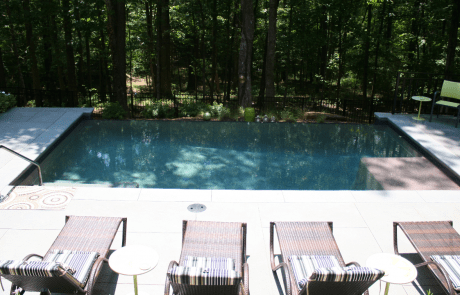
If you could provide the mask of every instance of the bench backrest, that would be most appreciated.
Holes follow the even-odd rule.
[[[460,84],[459,82],[455,82],[444,80],[441,92],[441,97],[446,97],[458,99],[460,100]]]

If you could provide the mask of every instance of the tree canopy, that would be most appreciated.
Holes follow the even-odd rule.
[[[115,97],[123,106],[127,104],[126,93],[130,91],[127,77],[144,77],[149,81],[147,89],[158,97],[169,97],[172,93],[197,92],[208,95],[237,96],[238,89],[250,97],[239,101],[243,105],[249,105],[251,96],[278,95],[310,95],[315,92],[328,91],[339,97],[354,95],[367,100],[377,96],[391,97],[397,71],[443,73],[448,78],[460,75],[458,37],[460,0],[211,0],[143,0],[0,0],[0,87],[16,87],[36,89],[83,91],[94,89],[101,93],[116,93]]]

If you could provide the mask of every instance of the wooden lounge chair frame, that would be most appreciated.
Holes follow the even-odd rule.
[[[424,262],[416,265],[416,267],[427,266],[447,294],[460,294],[460,293],[454,290],[451,281],[444,268],[429,257],[432,255],[460,255],[460,236],[457,231],[453,228],[453,221],[425,221],[421,222],[393,222],[394,249],[395,254],[399,255],[397,233],[398,226],[409,240]]]
[[[457,129],[460,118],[460,82],[455,82],[444,80],[443,85],[440,91],[436,91],[433,98],[432,103],[431,112],[429,122],[433,121],[432,120],[433,112],[435,106],[439,106],[438,107],[437,117],[439,117],[439,108],[441,106],[449,108],[457,109],[457,117],[455,126]],[[453,102],[441,99],[437,100],[437,94],[440,93],[440,98],[453,98],[459,101]]]
[[[184,219],[182,233],[182,248],[179,263],[175,261],[171,261],[168,268],[168,272],[175,266],[181,265],[186,256],[205,257],[213,257],[232,258],[235,262],[235,269],[241,273],[242,280],[240,284],[235,286],[223,285],[193,285],[172,283],[166,274],[165,295],[169,295],[171,286],[175,294],[187,295],[191,294],[202,295],[211,294],[215,295],[236,294],[249,295],[249,269],[246,260],[246,241],[247,223],[225,222],[193,221],[185,221]]]
[[[312,281],[307,284],[300,290],[294,280],[295,279],[291,264],[287,258],[293,255],[332,255],[336,257],[342,267],[352,265],[359,266],[358,262],[345,263],[333,235],[333,222],[270,222],[270,257],[272,270],[275,276],[278,269],[283,269],[287,295],[296,294],[307,294],[314,295],[318,294],[331,295],[338,294],[342,295],[353,294],[368,294],[368,288],[376,281],[340,282],[330,282]],[[277,265],[275,264],[274,243],[274,239],[275,227],[279,243],[281,254],[281,262]]]
[[[109,253],[110,247],[118,231],[120,224],[123,223],[122,247],[126,245],[127,218],[109,217],[75,216],[66,216],[66,222],[60,233],[46,254],[42,256],[35,254],[28,255],[22,260],[26,261],[33,257],[44,258],[54,250],[68,250],[98,252],[100,255],[93,265],[87,282],[84,289],[64,277],[42,277],[11,275],[1,275],[12,283],[10,294],[18,294],[17,287],[21,288],[18,293],[22,295],[24,291],[32,291],[41,292],[41,294],[49,294],[49,292],[83,294],[91,295],[93,288],[102,266],[102,262],[108,262],[107,258]]]

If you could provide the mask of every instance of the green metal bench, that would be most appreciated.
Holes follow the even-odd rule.
[[[433,98],[431,112],[429,121],[431,122],[434,109],[435,106],[442,106],[457,109],[457,118],[455,127],[457,128],[459,121],[460,117],[460,82],[455,82],[444,80],[442,88],[440,92],[440,97],[439,95],[440,100],[436,100],[437,95],[440,91],[436,91]],[[458,100],[459,102],[454,102],[441,99],[443,98],[452,98]],[[439,107],[437,115],[439,117]]]

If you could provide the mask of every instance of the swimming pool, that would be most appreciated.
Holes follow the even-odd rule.
[[[162,188],[201,189],[301,190],[332,190],[365,189],[356,185],[361,157],[410,157],[421,156],[412,146],[387,125],[255,123],[231,122],[141,121],[113,121],[83,120],[41,163],[44,183],[80,185],[86,184],[119,187]]]

